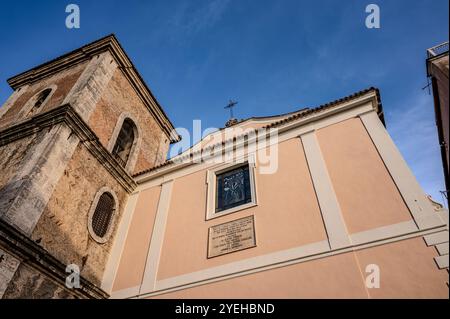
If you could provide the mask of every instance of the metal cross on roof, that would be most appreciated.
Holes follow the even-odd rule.
[[[230,109],[230,119],[233,119],[234,118],[233,113],[233,107],[237,104],[239,103],[237,101],[229,100],[229,104],[223,108],[228,109],[226,108]]]

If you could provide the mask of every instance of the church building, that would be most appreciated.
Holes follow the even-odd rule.
[[[113,34],[8,79],[13,92],[0,111],[0,298],[406,298],[448,298],[448,211],[427,197],[386,130],[379,89],[369,88],[323,105],[305,108],[286,114],[240,120],[231,118],[222,129],[208,134],[198,143],[168,159],[169,150],[183,140]]]

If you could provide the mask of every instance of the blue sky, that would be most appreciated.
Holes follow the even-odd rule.
[[[434,121],[432,98],[423,88],[426,84],[425,60],[427,48],[448,40],[448,0],[389,0],[383,1],[343,0],[321,0],[309,1],[289,0],[131,1],[2,1],[0,7],[0,104],[12,93],[5,79],[25,70],[110,33],[115,33],[137,68],[173,122],[178,127],[192,128],[192,119],[202,119],[202,128],[223,126],[229,114],[223,109],[229,99],[239,100],[234,114],[240,118],[278,114],[309,106],[315,106],[372,86],[380,88],[388,130],[424,189],[442,202],[439,191],[444,189],[441,164]],[[81,10],[81,29],[67,29],[65,25],[65,6],[70,3],[78,4]],[[365,25],[365,7],[370,3],[377,3],[381,10],[381,29],[367,29]]]

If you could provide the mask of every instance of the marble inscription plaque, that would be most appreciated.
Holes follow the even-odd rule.
[[[250,216],[222,224],[210,227],[209,230],[208,253],[208,258],[215,257],[249,248],[255,247],[256,243],[254,221],[254,216]]]

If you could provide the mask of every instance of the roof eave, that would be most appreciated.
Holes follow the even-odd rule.
[[[373,107],[384,126],[385,125],[379,89],[372,87],[358,92],[348,96],[322,105],[291,116],[265,126],[264,128],[270,128],[276,126],[282,126],[284,129],[289,130],[304,124],[300,123],[295,123],[296,121],[305,117],[312,116],[324,110],[337,107],[352,100],[359,100],[358,104],[367,102],[368,101],[372,101]],[[133,176],[139,184],[157,178],[174,170],[193,164],[184,162],[182,158],[177,162],[172,159],[152,168],[133,175]],[[197,154],[191,154],[189,155],[185,155],[185,158],[193,157]],[[203,149],[201,149],[195,153],[203,151]],[[227,143],[224,140],[222,144]],[[211,148],[215,146],[207,146]]]

